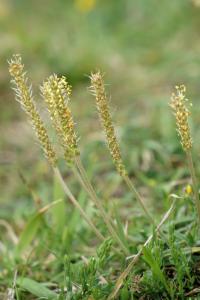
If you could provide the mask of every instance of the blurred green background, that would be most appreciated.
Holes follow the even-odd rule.
[[[105,181],[114,171],[108,152],[104,146],[103,137],[97,118],[94,100],[87,90],[90,72],[99,68],[105,73],[105,79],[108,84],[108,90],[111,95],[111,106],[124,158],[131,174],[136,175],[145,183],[154,186],[157,180],[163,182],[169,179],[171,167],[176,168],[176,164],[172,165],[170,157],[180,148],[170,110],[168,106],[171,92],[176,83],[185,83],[188,89],[188,97],[193,100],[193,120],[194,138],[197,156],[199,159],[199,133],[200,61],[200,1],[180,0],[73,0],[39,0],[0,0],[0,149],[0,185],[1,217],[9,216],[11,209],[16,213],[15,206],[22,206],[29,201],[28,192],[20,178],[19,171],[23,173],[28,180],[46,201],[51,193],[45,182],[51,182],[51,174],[47,163],[43,157],[25,115],[15,101],[10,87],[7,61],[13,53],[21,53],[34,89],[36,101],[42,112],[44,107],[40,95],[38,85],[53,72],[66,75],[73,86],[73,95],[71,104],[76,122],[84,161],[91,174],[105,174]],[[47,113],[44,112],[44,117],[48,123]],[[99,183],[102,189],[103,183]]]

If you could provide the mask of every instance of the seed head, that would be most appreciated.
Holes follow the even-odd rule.
[[[108,146],[116,168],[120,175],[125,176],[126,172],[125,167],[123,163],[120,150],[112,120],[110,112],[106,93],[102,74],[101,74],[99,70],[97,73],[92,73],[90,78],[91,80],[91,85],[90,89],[91,89],[93,95],[95,95],[97,108],[106,137]]]
[[[69,108],[68,103],[70,99],[71,91],[71,87],[64,76],[60,78],[54,74],[49,77],[43,84],[41,88],[42,94],[44,99],[47,104],[53,125],[59,137],[60,141],[65,153],[65,158],[68,163],[72,163],[75,156],[79,155],[78,145],[77,143],[77,139],[74,127],[74,123],[71,112]]]
[[[14,55],[9,62],[9,70],[10,74],[13,79],[11,81],[14,86],[13,90],[15,91],[16,96],[16,100],[20,103],[22,107],[28,115],[30,119],[32,125],[36,133],[38,139],[44,152],[46,157],[50,163],[53,167],[56,163],[56,155],[53,149],[43,122],[40,117],[35,105],[32,94],[32,89],[30,85],[28,85],[28,79],[26,76],[20,55]]]
[[[177,130],[181,140],[181,144],[183,148],[186,152],[190,150],[192,147],[192,140],[190,132],[190,130],[188,122],[188,117],[190,116],[190,112],[187,106],[188,100],[185,95],[186,91],[186,87],[184,85],[180,85],[175,87],[177,92],[172,94],[171,101],[170,105],[173,110],[176,120]],[[190,105],[192,105],[191,102]]]

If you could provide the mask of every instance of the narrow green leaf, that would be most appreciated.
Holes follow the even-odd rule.
[[[158,263],[154,257],[153,256],[150,249],[147,248],[149,247],[144,247],[143,250],[143,258],[151,268],[151,269],[153,273],[160,282],[162,282],[162,283],[170,295],[171,295],[171,290],[163,273]]]
[[[129,247],[129,246],[127,242],[127,238],[126,238],[123,226],[119,216],[117,208],[115,206],[114,212],[115,210],[115,217],[117,224],[118,233],[120,238],[126,246],[128,249]]]
[[[57,200],[59,201],[55,201],[39,210],[34,216],[32,216],[26,225],[19,239],[19,241],[16,248],[16,255],[19,256],[21,255],[31,242],[36,234],[39,228],[43,221],[43,216],[46,211],[52,207],[59,204],[63,200]]]
[[[23,289],[27,291],[33,295],[44,299],[49,299],[56,300],[58,297],[58,295],[54,292],[50,290],[41,283],[38,283],[37,281],[24,277],[19,277],[17,280],[17,285]]]
[[[39,213],[38,213],[32,217],[28,222],[25,227],[20,237],[18,244],[17,243],[16,254],[18,256],[20,256],[31,242],[33,239],[39,227],[42,222],[43,216],[43,214]]]

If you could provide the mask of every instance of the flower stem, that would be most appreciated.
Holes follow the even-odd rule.
[[[152,217],[148,211],[141,196],[140,195],[137,191],[135,187],[131,181],[128,175],[124,175],[126,176],[123,176],[123,178],[125,182],[129,188],[133,193],[135,197],[141,206],[146,215],[151,223],[154,225],[155,225],[155,223]]]
[[[89,180],[86,172],[82,164],[80,157],[76,157],[75,162],[78,170],[79,170],[81,177],[83,186],[86,190],[90,196],[92,200],[95,204],[97,208],[98,208],[103,219],[110,233],[114,240],[118,243],[120,247],[126,255],[129,255],[129,251],[122,241],[113,227],[114,227],[110,219],[110,218],[105,211],[102,205],[100,200],[98,198],[95,191],[91,184]]]
[[[78,210],[87,223],[88,223],[98,238],[102,241],[106,240],[105,239],[104,237],[96,227],[93,222],[89,219],[87,215],[83,209],[73,195],[64,181],[59,169],[56,167],[53,168],[54,172],[60,183],[64,191],[69,198],[71,202]]]
[[[198,215],[199,222],[200,224],[200,204],[198,188],[197,179],[194,167],[191,151],[187,151],[186,154],[188,162],[188,164],[192,180],[193,187],[194,193],[194,197],[197,211]]]

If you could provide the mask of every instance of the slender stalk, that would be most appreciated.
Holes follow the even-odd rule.
[[[79,156],[77,156],[75,160],[75,163],[80,173],[81,179],[82,179],[81,182],[83,186],[86,190],[90,196],[93,202],[94,202],[96,206],[99,210],[102,216],[111,235],[118,244],[123,251],[126,255],[129,255],[129,251],[123,243],[122,241],[113,227],[113,225],[109,217],[105,211],[93,188],[87,176],[87,174],[82,164],[81,160]]]
[[[186,153],[189,168],[192,180],[193,187],[194,193],[194,197],[197,210],[199,222],[200,224],[200,204],[198,188],[197,179],[194,167],[191,151],[189,149]]]
[[[153,238],[153,236],[155,235],[151,234],[142,247],[136,255],[132,256],[133,258],[127,267],[119,277],[116,283],[115,287],[113,291],[108,298],[108,300],[114,299],[115,298],[125,279],[128,275],[142,254],[143,253],[143,249],[150,243]],[[174,199],[169,209],[165,214],[160,222],[157,226],[155,230],[155,233],[158,233],[161,227],[169,217],[171,214],[175,206],[176,199]]]
[[[55,174],[59,181],[64,191],[69,198],[71,202],[78,210],[87,223],[88,223],[98,238],[102,241],[106,240],[105,239],[98,229],[96,227],[93,222],[89,219],[87,215],[78,202],[73,195],[64,181],[62,176],[57,166],[53,168]]]
[[[122,176],[125,182],[129,188],[133,193],[135,197],[141,206],[146,215],[151,223],[154,225],[155,225],[155,223],[152,217],[148,211],[141,196],[140,195],[137,191],[135,187],[131,181],[128,175],[123,175],[125,176]]]
[[[88,194],[89,194],[89,191],[87,186],[83,180],[79,172],[75,166],[74,167],[73,165],[72,170],[75,176],[83,187]],[[121,255],[121,252],[116,247],[112,246],[113,251],[114,251],[119,255]]]
[[[75,165],[74,167],[73,165],[72,170],[75,176],[78,180],[79,182],[88,194],[90,195],[90,192],[86,182],[85,182],[81,176],[79,171]]]

